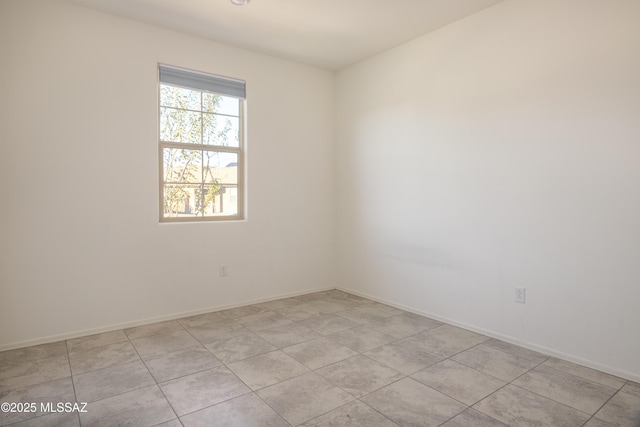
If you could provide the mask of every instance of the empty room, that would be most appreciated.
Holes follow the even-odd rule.
[[[640,417],[640,0],[0,0],[0,222],[0,426],[364,426],[537,426],[638,427]]]

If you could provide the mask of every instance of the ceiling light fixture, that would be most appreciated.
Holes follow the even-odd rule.
[[[247,5],[251,0],[230,0],[232,4],[239,6]]]

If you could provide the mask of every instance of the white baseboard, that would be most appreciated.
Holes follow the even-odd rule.
[[[350,289],[346,287],[336,286],[336,289],[382,303],[410,312],[434,319],[442,322],[475,332],[535,351],[554,357],[585,366],[605,373],[636,382],[640,382],[640,375],[586,359],[533,343],[520,340],[516,338],[472,325],[433,313],[431,313],[371,295]]]
[[[0,351],[10,350],[37,345],[51,343],[91,335],[150,324],[165,321],[174,320],[196,315],[224,310],[276,300],[335,289],[335,286],[330,286],[308,291],[297,292],[279,295],[272,297],[248,300],[226,305],[217,306],[153,317],[132,321],[109,325],[102,327],[86,329],[34,339],[0,345]]]

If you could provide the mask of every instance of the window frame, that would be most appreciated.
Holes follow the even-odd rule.
[[[241,221],[246,218],[245,209],[245,129],[246,99],[226,94],[182,85],[162,82],[159,74],[157,89],[157,122],[158,142],[159,212],[159,223],[217,222],[222,221]],[[185,216],[175,217],[166,217],[164,210],[165,171],[164,164],[164,152],[166,148],[173,149],[195,150],[205,152],[223,152],[236,154],[237,158],[237,185],[237,211],[236,215]],[[178,87],[198,91],[202,93],[210,93],[221,96],[235,98],[239,100],[238,123],[238,147],[209,144],[161,141],[161,116],[162,112],[161,91],[161,85]],[[211,76],[213,78],[228,79],[217,75],[178,68],[186,72],[193,72],[194,74]],[[164,65],[159,64],[158,71]],[[168,67],[178,69],[177,67],[170,66]]]

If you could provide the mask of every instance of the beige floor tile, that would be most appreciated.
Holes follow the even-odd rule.
[[[0,391],[0,402],[20,404],[28,403],[34,405],[29,407],[27,411],[10,412],[0,411],[0,425],[4,426],[16,422],[46,415],[49,412],[42,412],[42,403],[75,402],[75,397],[73,385],[71,377],[65,377],[60,379],[10,390]]]
[[[65,341],[53,342],[55,343],[44,344],[28,347],[0,352],[0,366],[18,362],[24,362],[59,356],[67,355],[67,346]]]
[[[401,309],[396,308],[389,305],[377,302],[372,302],[372,303],[367,305],[367,306],[376,308],[378,310],[388,315],[389,316],[394,316],[399,315],[408,314],[408,312]]]
[[[155,335],[176,331],[184,329],[181,324],[176,321],[165,321],[167,322],[162,322],[150,324],[132,328],[125,329],[124,331],[129,339],[135,339]]]
[[[282,309],[299,305],[304,303],[296,297],[289,297],[291,298],[280,299],[261,303],[255,305],[262,308],[264,308],[269,311],[276,311]]]
[[[236,319],[242,317],[264,313],[272,311],[260,304],[255,304],[253,305],[243,306],[232,309],[222,311],[221,313],[232,319]]]
[[[139,355],[144,359],[149,359],[164,354],[202,345],[190,334],[185,329],[171,332],[135,339],[131,341]]]
[[[309,368],[314,370],[357,355],[356,352],[325,337],[281,349],[282,351]]]
[[[506,384],[506,382],[450,360],[445,360],[420,371],[412,375],[412,378],[440,392],[468,405],[472,405],[494,392]]]
[[[76,375],[91,371],[140,360],[139,356],[133,346],[129,341],[125,341],[94,348],[85,351],[73,352],[69,353],[69,358],[73,374]]]
[[[330,291],[320,291],[322,292],[318,292],[310,293],[298,296],[297,298],[304,302],[314,301],[325,300],[332,298],[332,297],[338,295]]]
[[[348,298],[351,294],[345,292],[337,289],[328,289],[330,290],[321,291],[320,294],[328,297],[333,298],[348,299]]]
[[[235,320],[228,320],[223,322],[211,323],[193,327],[188,327],[187,330],[190,334],[202,344],[207,344],[235,337],[246,334],[251,333],[249,330]]]
[[[255,356],[276,350],[276,347],[257,335],[249,332],[250,333],[205,345],[219,360],[226,364],[246,359]]]
[[[640,397],[640,384],[630,381],[629,380],[621,390],[623,392],[633,395],[637,397]]]
[[[442,323],[428,318],[411,313],[405,313],[405,314],[389,317],[382,320],[375,321],[368,324],[371,328],[392,336],[397,339],[407,338],[408,337],[442,325]]]
[[[482,345],[478,345],[455,356],[451,359],[467,366],[506,381],[511,381],[523,374],[537,365],[537,363],[530,360]]]
[[[29,419],[11,425],[11,427],[49,427],[53,426],[58,427],[80,427],[79,417],[77,413],[55,413],[51,414]]]
[[[583,426],[586,427],[620,427],[615,424],[610,423],[599,419],[595,417],[593,417]],[[635,427],[637,426],[632,426]]]
[[[367,351],[384,345],[392,342],[396,340],[395,338],[373,329],[366,326],[365,326],[343,330],[327,336],[329,338],[346,347],[350,348],[359,353]]]
[[[129,392],[88,404],[85,413],[79,414],[83,426],[99,427],[128,426],[153,426],[172,419],[176,418],[176,415],[156,384],[148,387]]]
[[[409,338],[380,347],[364,353],[365,356],[380,362],[404,374],[409,375],[436,363],[444,359],[444,356],[433,354],[426,350],[427,346],[419,340]]]
[[[228,367],[243,381],[253,390],[257,390],[277,383],[309,372],[309,369],[281,351],[275,351],[229,364]]]
[[[358,303],[359,305],[372,304],[376,304],[376,302],[375,301],[351,294],[344,292],[340,291],[338,292],[342,292],[343,295],[339,296],[342,298]]]
[[[617,389],[587,380],[583,378],[564,371],[541,365],[528,372],[524,375],[514,381],[513,384],[528,390],[592,415],[597,411],[616,393]]]
[[[217,311],[219,312],[214,312],[201,314],[180,319],[177,320],[178,323],[185,328],[194,328],[206,326],[216,326],[220,324],[223,324],[232,320],[228,315],[221,311]]]
[[[146,361],[146,365],[157,382],[161,382],[220,366],[221,362],[212,354],[207,349],[200,347],[193,347],[186,349],[164,354],[150,359]]]
[[[410,378],[405,378],[366,396],[360,399],[365,403],[401,426],[438,426],[464,410],[468,407]]]
[[[67,341],[68,351],[71,352],[83,351],[98,347],[120,342],[127,341],[127,337],[123,330],[118,330],[116,331],[108,332],[69,340]]]
[[[460,352],[468,349],[487,340],[488,337],[450,325],[443,325],[415,335],[411,338],[424,344],[426,349],[433,353],[448,357]]]
[[[244,384],[230,371],[224,367],[218,367],[209,370],[200,372],[165,382],[159,384],[162,391],[171,404],[179,417],[233,398],[246,394],[250,392],[249,388]]]
[[[320,309],[324,313],[330,314],[357,307],[359,304],[348,300],[337,298],[333,298],[329,300],[311,301],[313,302],[308,303]]]
[[[100,400],[137,389],[146,387],[156,384],[153,378],[144,364],[140,361],[135,361],[126,364],[114,366],[77,375],[73,378],[76,394],[78,401],[89,402]]]
[[[333,384],[341,388],[356,397],[360,397],[376,390],[402,378],[403,374],[367,357],[360,355],[325,367],[315,371]]]
[[[471,408],[469,408],[442,425],[442,427],[508,427],[507,425],[499,421]]]
[[[288,325],[292,324],[292,321],[281,314],[271,311],[239,318],[236,320],[248,329],[254,332],[261,331],[267,329]]]
[[[177,419],[170,420],[154,426],[152,427],[183,427],[183,425],[180,421],[180,420],[176,418]]]
[[[278,348],[286,347],[321,337],[321,335],[314,331],[297,323],[293,323],[286,325],[262,330],[257,332],[258,335]]]
[[[326,414],[313,419],[303,424],[302,427],[324,427],[326,426],[337,427],[398,427],[398,425],[360,401],[354,401],[332,411]]]
[[[355,399],[344,391],[334,386],[320,376],[315,373],[308,374],[291,379],[258,391],[257,393],[268,405],[274,409],[292,425],[297,425],[323,414],[324,414]]]
[[[63,378],[71,375],[69,368],[69,357],[65,354],[63,355],[21,362],[16,362],[0,365],[0,391],[18,388]]]
[[[324,314],[329,314],[323,312],[320,308],[315,306],[310,303],[304,303],[302,304],[293,306],[277,310],[277,312],[283,315],[289,319],[295,321],[299,321],[304,320]]]
[[[287,427],[290,425],[285,420],[253,393],[252,393],[191,413],[180,418],[185,427],[221,426],[230,427],[248,427],[252,426],[269,427]]]
[[[333,314],[329,314],[310,318],[299,322],[300,324],[316,331],[323,335],[328,335],[342,330],[360,326],[360,324],[351,320]]]
[[[372,303],[367,306],[375,307],[377,309],[390,316],[394,316],[398,315],[407,314],[408,312],[398,308],[396,308],[386,304],[375,302]]]
[[[557,369],[562,370],[594,382],[618,389],[620,389],[626,382],[626,380],[603,372],[570,362],[555,358],[551,358],[545,362],[544,365]]]
[[[544,397],[512,385],[508,385],[474,405],[474,409],[478,410],[513,427],[547,426],[562,427],[580,427],[591,417],[589,415]]]
[[[537,363],[542,363],[546,361],[550,357],[541,353],[531,350],[503,341],[495,339],[489,339],[483,343],[483,345],[520,357],[525,358]]]
[[[618,392],[615,396],[606,403],[606,405],[596,413],[595,417],[601,420],[620,426],[631,426],[636,427],[640,421],[640,397],[635,396],[624,392]]]
[[[368,304],[336,313],[340,316],[353,321],[361,325],[384,320],[385,319],[392,316],[394,314],[389,314],[389,310],[385,309],[384,306],[377,304]]]

